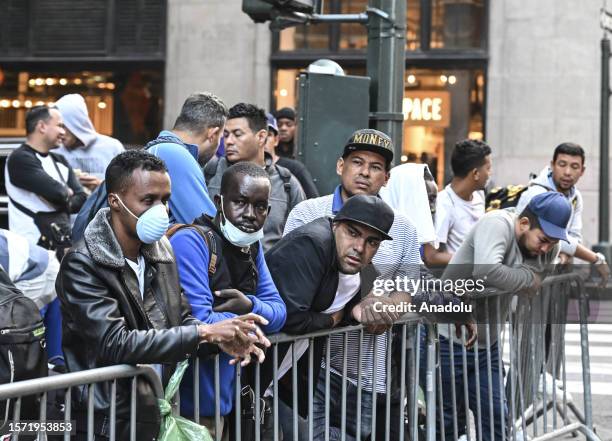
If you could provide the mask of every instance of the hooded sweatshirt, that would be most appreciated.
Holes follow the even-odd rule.
[[[55,151],[64,156],[73,169],[78,169],[104,180],[107,166],[114,157],[124,151],[124,147],[117,139],[97,133],[89,117],[84,98],[78,94],[70,94],[64,96],[57,101],[56,106],[62,115],[64,125],[80,140],[83,145],[72,150],[62,146]]]
[[[579,190],[574,185],[566,196],[572,208],[571,216],[568,225],[568,234],[569,242],[559,241],[560,248],[560,252],[573,256],[575,253],[578,244],[582,243],[582,221],[583,199]],[[516,208],[516,212],[520,214],[535,195],[543,193],[547,191],[557,191],[552,176],[552,170],[548,165],[540,173],[537,177],[530,181],[530,186],[521,196]]]

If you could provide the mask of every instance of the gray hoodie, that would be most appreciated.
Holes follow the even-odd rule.
[[[83,146],[70,150],[62,146],[55,151],[64,156],[73,169],[78,169],[104,180],[106,168],[112,159],[118,154],[124,151],[123,145],[117,139],[97,133],[88,115],[88,111],[84,98],[78,94],[68,94],[57,100],[56,105],[62,116],[64,124],[83,144]]]
[[[582,221],[583,199],[579,190],[574,185],[566,196],[572,208],[572,212],[568,225],[568,234],[569,242],[559,241],[560,248],[560,252],[573,256],[574,255],[578,244],[582,243]],[[530,186],[521,196],[516,208],[517,213],[521,213],[535,195],[543,193],[547,191],[557,191],[557,190],[552,178],[552,170],[547,166],[541,171],[539,175],[530,182]]]

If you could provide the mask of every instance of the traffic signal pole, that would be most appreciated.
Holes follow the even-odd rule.
[[[379,15],[372,15],[368,23],[367,73],[371,80],[370,98],[371,108],[370,118],[371,127],[388,134],[393,139],[395,150],[394,155],[395,163],[399,164],[402,151],[403,133],[403,119],[402,107],[404,91],[406,26],[406,0],[370,0],[370,6],[386,13],[387,17]]]

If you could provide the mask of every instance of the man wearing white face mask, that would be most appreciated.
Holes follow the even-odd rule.
[[[435,217],[435,224],[437,239],[439,245],[437,249],[431,244],[424,244],[424,260],[427,266],[446,266],[471,229],[485,213],[485,200],[483,192],[492,174],[491,148],[484,142],[476,140],[466,139],[456,144],[451,157],[451,167],[454,175],[450,184],[438,194]]]
[[[204,324],[193,317],[188,303],[182,294],[176,266],[170,245],[164,235],[169,222],[166,205],[170,195],[170,180],[164,162],[143,150],[131,150],[114,157],[106,171],[106,185],[109,207],[101,209],[85,230],[84,236],[63,259],[56,285],[57,294],[60,299],[64,324],[63,347],[67,369],[71,372],[118,364],[152,364],[165,386],[173,372],[176,363],[196,353],[204,357],[217,349],[200,343],[216,343],[223,351],[237,357],[231,362],[246,362],[252,353],[263,360],[263,353],[254,343],[270,344],[256,325],[269,323],[254,313],[211,324]],[[159,414],[157,400],[148,382],[139,378],[137,385],[137,430],[139,440],[153,440],[159,435]],[[108,389],[95,388],[94,431],[97,439],[108,439],[110,402]],[[130,393],[122,383],[117,384],[117,439],[128,439],[130,415]],[[72,408],[77,422],[77,439],[83,439],[87,428],[87,400],[75,395],[76,405]]]
[[[261,329],[266,333],[278,332],[286,320],[286,308],[269,273],[260,241],[263,237],[263,226],[269,212],[270,180],[265,169],[253,162],[239,162],[227,168],[221,179],[220,192],[214,197],[217,213],[214,218],[203,215],[190,225],[175,225],[169,232],[170,240],[176,256],[181,284],[192,307],[195,317],[205,323],[214,323],[240,314],[255,313],[265,318],[269,323]],[[214,362],[200,362],[199,382],[200,394],[200,410],[199,421],[213,432],[215,411]],[[223,418],[232,411],[235,371],[227,362],[228,356],[222,353],[220,365],[220,384],[225,386],[220,389],[220,413]],[[193,374],[187,372],[181,386],[181,415],[192,417],[194,412],[193,393]],[[223,429],[223,440],[228,434],[227,429]]]

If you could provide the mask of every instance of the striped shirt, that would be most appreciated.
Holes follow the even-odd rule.
[[[395,218],[389,233],[393,241],[382,241],[378,250],[374,257],[372,263],[379,274],[378,279],[393,279],[397,277],[417,280],[420,276],[419,269],[420,261],[418,237],[415,228],[408,219],[400,213],[395,212]],[[374,364],[374,350],[376,345],[376,393],[384,393],[386,389],[386,357],[387,333],[377,336],[365,332],[361,349],[362,363],[361,370],[362,386],[365,390],[372,391]],[[283,236],[291,231],[320,217],[334,216],[343,206],[339,185],[333,194],[301,202],[291,212],[286,222]],[[356,386],[358,375],[358,361],[359,331],[348,332],[347,377]],[[344,334],[337,334],[330,338],[331,371],[341,376],[343,368],[343,356]]]

